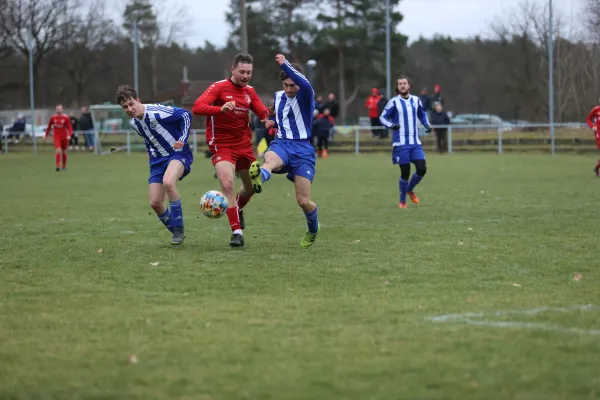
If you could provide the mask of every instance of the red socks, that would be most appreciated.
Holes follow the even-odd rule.
[[[64,153],[62,155],[62,161],[63,169],[66,168],[67,159],[67,155],[68,154]]]
[[[250,198],[243,197],[238,193],[237,197],[236,198],[237,205],[239,209],[243,209],[248,202],[249,202]]]
[[[60,168],[60,165],[61,155],[57,153],[56,152],[55,157],[56,168]]]
[[[241,226],[239,216],[238,207],[229,207],[226,212],[227,214],[232,231],[241,230]]]

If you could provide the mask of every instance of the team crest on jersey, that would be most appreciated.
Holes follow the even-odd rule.
[[[247,94],[246,93],[245,97],[248,104],[252,103],[251,102],[251,99],[249,95]]]

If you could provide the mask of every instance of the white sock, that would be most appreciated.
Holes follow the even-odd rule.
[[[233,231],[233,234],[241,234],[243,233],[241,229],[237,229]]]

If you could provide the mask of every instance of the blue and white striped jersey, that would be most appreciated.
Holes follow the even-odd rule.
[[[417,119],[425,126],[430,125],[425,111],[418,96],[410,95],[406,99],[398,95],[388,101],[379,119],[383,125],[391,129],[394,124],[401,126],[393,132],[393,146],[416,145],[421,145],[417,125]]]
[[[145,140],[145,144],[150,158],[150,164],[162,161],[165,157],[169,157],[173,153],[183,151],[191,151],[187,141],[189,135],[191,122],[191,113],[184,109],[156,104],[145,104],[144,116],[143,119],[133,118],[130,123],[134,130]],[[173,146],[177,140],[184,143],[183,149],[174,149]]]
[[[311,130],[313,117],[314,106],[314,92],[312,86],[305,76],[293,68],[290,62],[286,61],[280,67],[299,88],[298,92],[294,98],[288,98],[284,91],[277,91],[274,96],[275,120],[278,128],[277,139],[302,140],[311,139],[312,134]]]

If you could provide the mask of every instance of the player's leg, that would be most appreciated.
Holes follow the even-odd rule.
[[[253,191],[256,193],[261,193],[263,184],[269,180],[273,171],[277,171],[284,167],[287,160],[287,152],[282,145],[273,144],[265,154],[263,163],[261,167],[258,162],[253,162],[250,167],[249,171],[249,175],[251,179]]]
[[[328,146],[329,138],[328,136],[324,136],[323,139],[323,147],[322,158],[326,159],[328,156]]]
[[[65,137],[61,140],[62,156],[62,169],[66,171],[67,157],[68,139]]]
[[[161,181],[161,175],[151,176],[149,182],[149,194],[150,206],[155,212],[158,218],[169,231],[173,233],[173,229],[171,211],[164,203],[165,193],[165,189]]]
[[[176,159],[170,161],[164,174],[162,182],[169,201],[173,233],[171,244],[175,245],[179,245],[183,243],[185,237],[184,234],[184,225],[182,207],[181,198],[176,185],[177,181],[183,177],[185,172],[185,167],[182,161]]]
[[[408,188],[410,175],[410,157],[409,150],[404,146],[396,146],[393,150],[392,158],[393,164],[398,164],[400,168],[401,174],[399,181],[399,190],[400,194],[399,207],[402,208],[406,208],[406,197],[408,192]]]
[[[56,171],[60,171],[60,166],[62,155],[62,145],[60,137],[54,136],[53,140],[55,151],[55,161]]]
[[[235,184],[235,164],[230,161],[219,161],[215,166],[215,171],[221,186],[221,190],[227,199],[229,205],[226,213],[227,213],[228,218],[232,232],[232,236],[230,242],[230,247],[243,247],[244,244],[243,235],[241,224],[239,217],[239,212],[236,201]]]
[[[252,185],[252,181],[249,174],[249,169],[253,162],[256,162],[256,158],[251,148],[248,148],[244,153],[240,154],[236,162],[236,168],[237,176],[242,180],[242,185],[236,197],[236,203],[239,211],[238,212],[240,221],[241,229],[245,229],[245,222],[243,210],[254,194],[254,191]]]
[[[595,168],[594,169],[595,176],[598,177],[600,176],[600,159],[599,159],[596,164]],[[596,133],[595,135],[597,143],[597,148],[600,149],[600,134]]]
[[[308,228],[304,236],[300,242],[300,247],[305,248],[311,247],[319,232],[318,211],[317,205],[310,200],[311,184],[311,180],[306,177],[298,175],[294,175],[294,181],[297,203],[303,211],[306,219]]]
[[[414,189],[419,183],[425,175],[427,171],[426,166],[425,156],[421,145],[412,149],[411,150],[411,161],[415,164],[416,170],[411,179],[409,183],[408,190],[408,194],[412,202],[419,205],[419,200],[415,193],[414,194]]]

